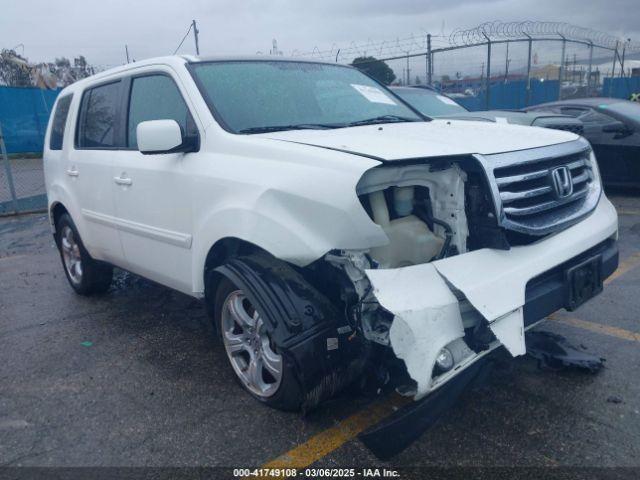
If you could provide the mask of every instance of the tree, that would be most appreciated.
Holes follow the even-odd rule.
[[[396,76],[391,68],[383,61],[378,60],[374,57],[366,56],[355,58],[351,65],[357,68],[385,85],[391,84],[396,78]]]
[[[22,87],[31,86],[30,68],[27,59],[19,55],[14,50],[4,49],[0,53],[0,84],[9,86]]]

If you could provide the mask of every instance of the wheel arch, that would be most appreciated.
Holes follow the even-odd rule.
[[[49,208],[49,220],[51,227],[52,232],[55,237],[57,230],[57,226],[58,222],[62,215],[66,214],[70,215],[69,211],[66,207],[62,202],[56,201],[51,204]]]
[[[232,258],[241,255],[249,255],[255,253],[261,253],[267,255],[272,256],[268,251],[252,243],[237,237],[230,236],[219,239],[212,245],[208,251],[203,265],[202,278],[204,289],[204,296],[208,308],[212,308],[216,290],[222,275],[215,270]]]

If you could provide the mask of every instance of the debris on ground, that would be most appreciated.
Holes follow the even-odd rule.
[[[380,460],[387,460],[403,451],[439,420],[450,408],[454,406],[463,392],[470,390],[485,383],[491,370],[491,363],[483,359],[468,368],[451,381],[435,391],[422,400],[411,403],[400,408],[377,424],[357,435],[361,442]]]
[[[584,346],[580,349],[570,344],[566,338],[560,335],[554,333],[543,331],[526,332],[526,338],[527,354],[538,360],[539,367],[553,370],[557,370],[565,368],[576,368],[586,370],[592,373],[596,373],[604,366],[605,358],[586,352]]]

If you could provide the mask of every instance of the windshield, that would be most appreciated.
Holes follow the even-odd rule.
[[[617,103],[605,104],[600,106],[600,108],[606,111],[611,111],[617,113],[623,117],[633,121],[640,124],[640,107],[637,103],[631,102],[619,102]]]
[[[404,100],[415,108],[421,113],[430,117],[435,117],[459,114],[468,112],[465,108],[458,104],[453,100],[447,97],[425,89],[413,88],[401,88],[393,91]]]
[[[337,128],[356,125],[410,121],[423,121],[420,117],[377,83],[357,70],[342,66],[290,61],[223,61],[192,64],[192,72],[209,106],[223,126],[234,133],[250,133],[307,128]]]

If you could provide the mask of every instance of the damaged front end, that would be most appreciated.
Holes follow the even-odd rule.
[[[617,220],[611,204],[601,194],[601,186],[593,154],[581,140],[564,145],[514,153],[510,158],[505,154],[490,156],[463,156],[386,164],[367,171],[357,186],[360,202],[372,220],[382,228],[389,239],[388,245],[361,250],[335,251],[324,256],[326,262],[342,271],[350,279],[352,291],[342,295],[349,316],[366,341],[390,349],[406,370],[400,389],[418,401],[453,379],[499,346],[504,346],[512,356],[526,354],[525,331],[557,309],[571,306],[565,291],[570,288],[566,274],[586,260],[598,268],[597,283],[611,274],[617,266],[617,249],[615,242]],[[569,172],[574,188],[570,197],[560,198],[554,193],[551,174],[557,167]],[[598,285],[584,287],[594,295],[599,292]],[[554,272],[565,279],[544,280]]]
[[[341,231],[346,240],[331,243],[333,249],[305,265],[296,265],[264,252],[248,249],[214,270],[211,282],[220,274],[242,290],[264,318],[274,349],[295,374],[303,411],[310,409],[355,381],[377,388],[393,388],[423,404],[443,387],[455,390],[462,379],[474,377],[484,357],[502,345],[513,357],[526,353],[525,330],[560,308],[574,308],[601,290],[602,281],[617,268],[617,218],[612,204],[602,195],[596,162],[587,144],[579,141],[513,153],[512,162],[503,153],[493,156],[467,155],[386,162],[365,171],[355,187],[359,203],[341,211],[357,210],[372,231],[385,233],[387,244],[377,236]],[[551,172],[559,168],[574,181],[571,194],[560,199],[553,191]]]

